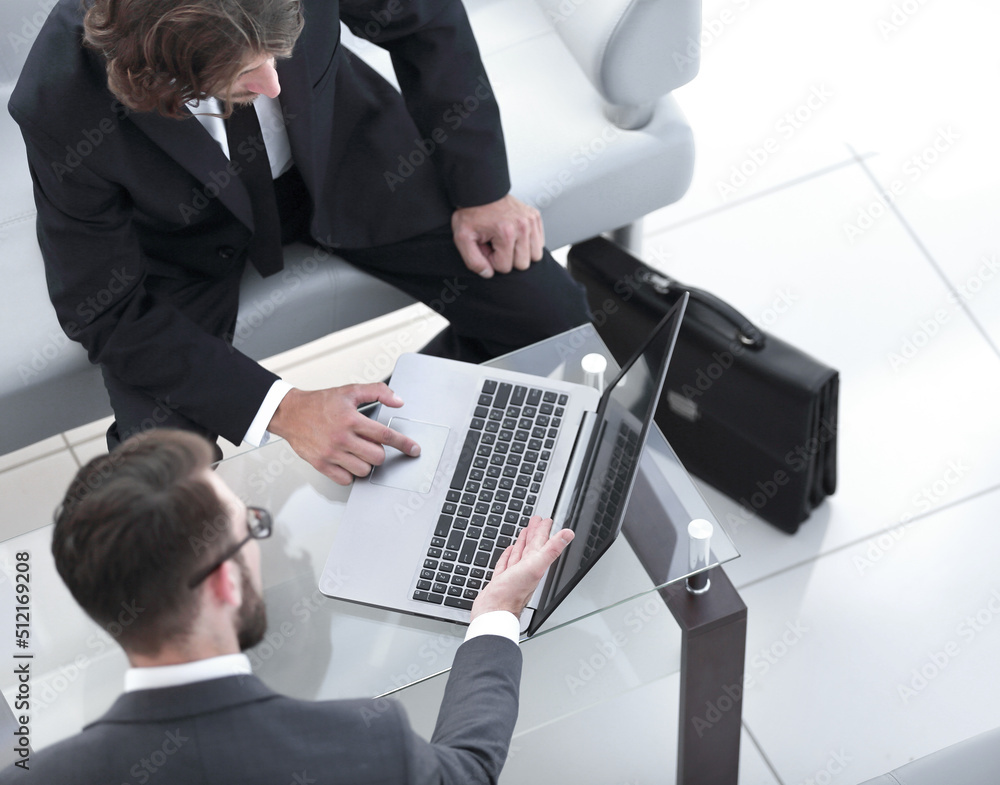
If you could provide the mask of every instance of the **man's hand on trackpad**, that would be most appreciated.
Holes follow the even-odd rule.
[[[374,466],[381,465],[385,459],[385,444],[413,457],[420,455],[420,447],[414,440],[358,412],[359,405],[376,401],[397,409],[403,403],[384,382],[307,391],[293,389],[287,393],[272,417],[267,430],[286,439],[295,452],[322,473],[341,485],[349,485],[354,478],[367,476]]]

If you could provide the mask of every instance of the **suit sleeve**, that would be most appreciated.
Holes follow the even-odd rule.
[[[407,782],[422,785],[433,783],[464,785],[474,783],[497,783],[506,758],[517,717],[521,662],[520,648],[510,640],[498,636],[486,635],[467,641],[458,649],[449,677],[431,742],[427,743],[410,731],[407,741]]]
[[[38,238],[45,265],[49,294],[64,332],[85,347],[92,362],[104,365],[113,376],[229,440],[239,443],[276,376],[199,326],[168,299],[147,287],[151,260],[142,251],[134,227],[127,192],[81,165],[69,173],[56,171],[48,163],[59,159],[58,145],[20,117],[38,212]]]
[[[352,31],[388,51],[408,110],[424,139],[435,143],[433,156],[447,193],[455,207],[477,206],[500,199],[510,191],[510,181],[499,109],[465,10],[460,0],[379,1],[341,0],[341,17]]]

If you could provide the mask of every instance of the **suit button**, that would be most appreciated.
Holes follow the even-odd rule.
[[[235,249],[229,246],[222,246],[217,249],[218,255],[223,259],[229,259],[233,257],[235,253]]]

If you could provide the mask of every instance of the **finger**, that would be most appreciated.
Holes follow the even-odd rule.
[[[518,563],[522,559],[529,542],[530,534],[530,521],[529,526],[524,528],[518,535],[513,543],[509,546],[511,553],[508,562],[508,567]]]
[[[501,575],[509,567],[509,560],[514,546],[512,545],[506,547],[494,566],[493,575],[494,579]]]
[[[353,477],[364,477],[370,474],[373,466],[380,465],[384,462],[384,451],[381,446],[358,439],[356,448],[339,451],[327,458],[329,464],[339,466]]]
[[[575,533],[569,529],[563,529],[550,536],[551,528],[553,522],[551,518],[537,519],[533,518],[529,523],[529,527],[524,530],[530,538],[527,546],[532,554],[537,554],[541,561],[541,569],[545,569],[558,557],[573,538]]]
[[[351,385],[345,392],[354,406],[366,403],[380,402],[391,407],[397,408],[403,405],[403,401],[383,382]]]
[[[516,244],[516,238],[513,231],[500,229],[492,239],[493,253],[491,260],[492,265],[496,272],[503,274],[509,273],[513,267]]]
[[[380,422],[365,418],[360,422],[354,423],[353,432],[354,438],[345,446],[345,450],[373,465],[380,465],[384,462],[385,456],[384,445],[394,448],[411,457],[417,457],[420,453],[420,445],[412,439]]]
[[[378,436],[377,441],[382,444],[394,448],[411,457],[416,457],[420,455],[421,449],[417,442],[401,433],[386,426],[381,434]]]
[[[536,211],[533,216],[530,248],[532,261],[540,261],[543,257],[545,240],[544,225],[542,221],[540,213]]]
[[[537,550],[543,547],[549,536],[553,522],[551,518],[543,518],[537,515],[533,515],[529,520],[529,524],[523,531],[526,536],[526,546],[533,550]]]
[[[515,269],[525,270],[530,267],[534,250],[534,236],[536,229],[534,218],[534,212],[529,208],[525,208],[526,212],[520,216],[515,224],[516,233],[513,254],[513,265]]]
[[[538,521],[542,520],[537,516],[532,516],[527,526],[521,530],[513,543],[509,547],[511,551],[506,563],[508,568],[517,564],[534,550],[537,550],[540,546],[533,544],[533,540],[537,540],[537,531],[539,527]]]
[[[405,403],[395,392],[386,386],[385,392],[379,396],[378,401],[383,404],[393,408],[399,408]]]
[[[490,275],[495,274],[494,260],[495,256],[493,243],[489,242],[477,242],[477,247],[479,252],[489,265]]]
[[[468,269],[484,278],[491,278],[494,274],[493,266],[483,252],[480,245],[475,237],[459,234],[455,234],[454,241],[456,246]]]
[[[556,560],[575,537],[575,533],[570,529],[562,529],[548,539],[540,552],[547,566]]]
[[[354,475],[343,468],[334,463],[324,461],[310,462],[316,469],[339,485],[344,486],[350,485],[354,478]]]
[[[528,539],[528,527],[524,527],[518,535],[512,544],[505,549],[497,563],[494,567],[494,578],[498,577],[507,569],[518,563],[522,558]]]
[[[531,254],[532,250],[530,233],[526,232],[525,235],[516,242],[513,249],[513,268],[519,270],[525,270],[529,268],[531,264]]]

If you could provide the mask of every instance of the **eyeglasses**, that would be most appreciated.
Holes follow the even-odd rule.
[[[271,536],[273,520],[270,513],[265,509],[257,507],[247,507],[247,522],[249,533],[243,540],[233,546],[208,567],[201,570],[189,581],[188,588],[193,590],[204,581],[217,569],[224,563],[230,559],[245,545],[252,539],[264,539]]]

